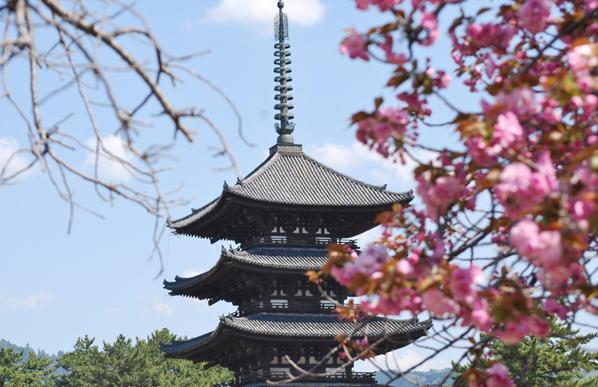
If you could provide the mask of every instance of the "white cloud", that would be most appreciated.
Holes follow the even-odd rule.
[[[219,23],[228,23],[226,22],[246,24],[262,27],[271,26],[277,11],[276,2],[272,0],[219,0],[217,4],[212,7],[207,9],[204,15],[204,20]],[[311,26],[317,24],[323,19],[326,9],[321,0],[287,0],[285,4],[285,11],[289,16],[289,22],[302,26]]]
[[[37,309],[46,305],[54,299],[52,295],[48,293],[43,292],[25,296],[20,298],[12,298],[0,299],[0,308],[13,309]]]
[[[0,137],[0,182],[2,177],[7,178],[25,168],[28,164],[28,162],[24,155],[24,152],[18,152],[21,148],[15,138],[11,137]],[[24,177],[31,174],[31,169],[20,176]],[[2,171],[4,172],[2,176]]]
[[[126,181],[132,177],[130,170],[124,165],[122,161],[131,162],[134,156],[127,146],[124,140],[119,136],[112,134],[101,138],[101,142],[105,150],[100,150],[100,155],[97,159],[95,152],[89,152],[85,161],[85,165],[91,168],[95,168],[97,163],[98,175],[101,179],[118,182]],[[87,141],[88,148],[96,150],[97,138],[92,138]]]
[[[175,310],[169,305],[164,302],[157,302],[152,305],[152,310],[157,313],[164,316],[171,316],[175,314]]]
[[[309,151],[315,158],[332,168],[352,176],[359,177],[359,175],[364,175],[364,179],[369,182],[372,181],[377,184],[389,184],[394,189],[407,190],[415,188],[415,182],[413,178],[413,169],[417,166],[416,162],[409,160],[404,164],[387,159],[378,154],[359,142],[355,141],[350,145],[333,144],[327,143],[320,146],[312,147]],[[424,151],[416,151],[416,156],[420,161],[425,162],[430,160],[435,157],[435,153]]]

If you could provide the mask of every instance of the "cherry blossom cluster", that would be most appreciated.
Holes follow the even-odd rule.
[[[362,312],[391,315],[409,311],[415,315],[425,311],[437,319],[452,319],[469,333],[472,341],[480,331],[499,338],[507,344],[515,344],[528,335],[549,336],[549,319],[554,317],[574,323],[579,312],[598,314],[596,259],[598,239],[598,13],[598,0],[514,0],[498,2],[419,0],[355,0],[358,10],[375,9],[388,15],[391,21],[362,33],[351,29],[341,44],[340,51],[355,60],[386,62],[392,70],[387,86],[397,99],[376,99],[373,111],[360,111],[352,117],[358,140],[389,159],[404,163],[409,157],[420,165],[413,171],[421,206],[399,207],[380,217],[385,230],[379,240],[358,253],[343,245],[331,248],[325,272],[363,298],[359,307]],[[481,349],[472,343],[466,382],[473,386],[512,386],[507,369],[499,362],[484,370],[475,366]],[[435,45],[443,35],[451,46],[452,67],[440,68],[434,65],[439,58],[418,56],[418,49]],[[456,134],[458,145],[434,146],[420,141],[422,128]],[[432,98],[446,105],[454,116],[435,125]],[[471,101],[452,101],[443,95],[448,87],[459,87],[471,96]],[[437,154],[436,160],[421,162],[414,157],[419,149]]]

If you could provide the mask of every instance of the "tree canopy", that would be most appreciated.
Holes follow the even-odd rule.
[[[23,354],[13,349],[0,349],[0,386],[59,386],[63,387],[122,386],[210,386],[230,380],[233,375],[229,371],[218,367],[206,369],[204,364],[196,364],[186,360],[168,359],[160,350],[160,345],[173,341],[174,337],[167,329],[153,332],[147,339],[129,339],[120,334],[113,343],[104,343],[101,347],[95,343],[94,339],[86,336],[77,340],[72,351],[64,354],[55,360],[30,353],[27,360],[23,360]]]
[[[588,385],[592,382],[598,381],[598,353],[588,351],[585,347],[598,334],[590,334],[580,335],[578,330],[574,330],[562,323],[558,323],[553,320],[551,324],[551,335],[547,337],[527,337],[515,345],[508,345],[497,339],[490,336],[483,336],[481,340],[489,340],[488,346],[481,357],[477,361],[479,366],[486,368],[497,362],[504,364],[509,371],[515,385],[519,387],[542,387],[548,384],[568,387]],[[479,372],[473,371],[467,371],[467,366],[458,367],[459,373],[455,378],[458,385],[463,385],[465,380],[475,380]]]

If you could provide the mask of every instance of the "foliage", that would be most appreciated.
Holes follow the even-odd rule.
[[[325,271],[364,299],[358,310],[344,309],[348,317],[357,313],[390,314],[428,312],[442,324],[431,338],[435,354],[452,347],[467,348],[462,360],[472,359],[475,366],[490,340],[476,340],[480,333],[508,344],[516,344],[527,336],[546,337],[550,332],[549,320],[554,316],[574,324],[581,315],[598,313],[595,261],[598,238],[598,74],[598,1],[592,0],[510,0],[497,2],[470,0],[356,0],[357,9],[375,7],[389,17],[389,22],[361,33],[352,29],[342,43],[340,51],[359,61],[374,59],[388,64],[393,71],[386,87],[397,99],[376,98],[373,111],[361,111],[352,116],[358,140],[392,161],[417,163],[414,172],[420,204],[381,215],[384,231],[379,241],[365,248],[359,255],[346,246],[332,246]],[[496,362],[487,369],[473,369],[479,376],[471,386],[512,386],[506,366]],[[437,68],[445,56],[427,48],[435,45],[443,27],[449,40],[453,67]],[[433,101],[438,101],[453,113],[447,122],[431,122],[436,116]],[[450,100],[444,96],[454,75],[461,83],[459,100]],[[456,138],[456,144],[432,145],[422,134],[426,126],[436,138]],[[432,155],[429,161],[420,159],[422,155]],[[458,105],[469,103],[467,110]]]
[[[101,349],[95,344],[95,340],[86,336],[77,340],[73,351],[62,355],[56,362],[31,354],[27,361],[23,363],[21,354],[11,349],[0,349],[0,386],[59,386],[63,387],[110,386],[209,386],[230,380],[232,375],[229,371],[218,367],[206,369],[204,364],[195,364],[187,360],[167,359],[160,350],[160,346],[173,340],[174,336],[165,329],[153,333],[146,339],[130,340],[121,335],[112,343],[104,343]]]
[[[0,348],[0,386],[43,386],[52,385],[55,379],[54,366],[53,361],[47,357],[39,356],[34,352],[29,352],[26,361],[22,352],[6,347],[8,348]]]
[[[564,324],[560,324],[552,321],[551,326],[551,333],[549,337],[527,337],[515,345],[508,345],[499,340],[491,337],[486,351],[477,361],[484,368],[497,361],[506,365],[510,372],[514,383],[521,387],[540,387],[548,384],[563,386],[574,386],[583,385],[589,381],[586,377],[589,372],[598,370],[598,353],[586,351],[583,347],[598,335],[596,334],[578,335],[579,331],[571,329]],[[467,371],[468,366],[458,366],[457,370],[459,374],[456,379],[462,383],[468,377],[475,377],[475,373]]]
[[[135,343],[121,335],[112,344],[104,343],[102,351],[94,344],[94,340],[87,337],[79,339],[75,345],[74,351],[66,354],[60,360],[60,365],[68,372],[60,381],[59,386],[111,386],[115,385],[124,386],[170,386],[211,385],[231,378],[228,371],[216,368],[206,370],[203,365],[194,364],[189,361],[173,359],[166,359],[160,351],[160,344],[168,343],[175,337],[166,330],[155,331],[146,341],[137,339]]]

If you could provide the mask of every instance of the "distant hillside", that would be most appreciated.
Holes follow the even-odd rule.
[[[414,386],[422,387],[430,385],[437,386],[446,376],[452,369],[435,370],[431,370],[423,372],[417,371],[411,372],[407,377],[403,377],[388,384],[389,386],[398,387],[416,387]],[[379,371],[376,378],[378,383],[385,385],[391,378],[383,372]],[[444,384],[449,387],[452,384],[450,378],[449,381]]]
[[[28,344],[24,347],[19,346],[8,341],[0,338],[0,348],[11,348],[16,351],[24,353],[24,361],[27,361],[29,354],[33,352],[34,353],[41,357],[46,357],[55,360],[59,358],[64,353],[60,352],[56,355],[51,355],[42,350],[36,351],[32,348]]]

